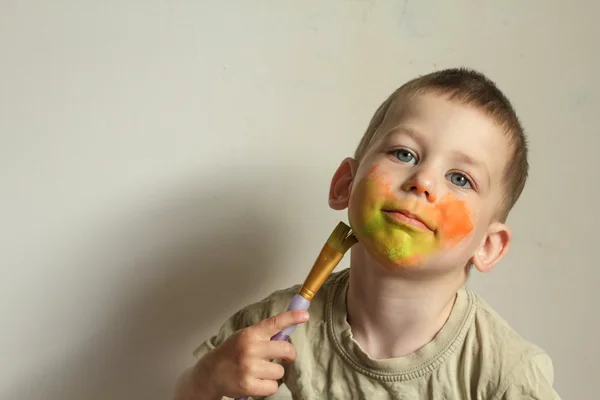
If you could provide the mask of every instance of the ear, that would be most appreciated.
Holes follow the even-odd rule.
[[[512,236],[512,233],[510,229],[505,223],[495,222],[490,225],[484,241],[470,261],[480,272],[489,272],[505,255],[508,250]]]
[[[352,158],[345,158],[336,171],[333,177],[330,185],[329,200],[329,206],[335,210],[342,210],[348,207],[351,191],[352,183],[354,179],[358,165],[357,161]]]

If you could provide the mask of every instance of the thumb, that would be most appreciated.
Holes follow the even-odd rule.
[[[291,326],[306,322],[309,318],[309,313],[304,310],[290,310],[271,317],[259,322],[256,327],[266,336],[270,337],[282,330]]]

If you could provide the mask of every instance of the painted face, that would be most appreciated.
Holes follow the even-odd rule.
[[[430,204],[420,201],[415,197],[398,197],[392,190],[393,180],[389,173],[381,171],[380,164],[376,164],[358,184],[355,190],[356,195],[352,200],[353,220],[356,234],[364,238],[368,238],[375,251],[393,263],[409,266],[416,266],[422,263],[426,257],[441,249],[449,249],[457,245],[473,231],[473,225],[467,204],[450,193],[446,194],[444,198],[434,204]]]
[[[384,133],[370,147],[355,175],[348,206],[351,225],[360,242],[386,266],[419,267],[433,260],[450,263],[466,262],[482,239],[500,198],[500,184],[491,184],[496,180],[500,183],[507,147],[503,134],[490,118],[469,107],[449,101],[434,95],[421,95],[396,118],[389,118],[395,122],[384,121],[380,128]]]

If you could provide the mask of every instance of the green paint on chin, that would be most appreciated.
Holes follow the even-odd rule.
[[[388,248],[386,252],[386,257],[390,259],[391,260],[397,260],[406,258],[411,256],[413,252],[411,250],[411,246],[409,245],[399,245],[399,246]]]
[[[438,246],[434,235],[429,232],[425,232],[388,220],[382,211],[383,204],[390,189],[386,183],[367,178],[359,182],[356,190],[357,196],[355,200],[358,207],[353,214],[353,228],[361,241],[373,252],[381,258],[389,260],[394,264],[413,264],[423,256],[434,252]]]
[[[387,221],[382,212],[376,212],[358,229],[358,233],[364,235],[370,239],[376,251],[392,261],[398,261],[412,256],[418,253],[418,243],[422,235],[407,228],[402,227]]]

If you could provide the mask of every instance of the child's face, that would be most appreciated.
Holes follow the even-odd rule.
[[[418,96],[405,107],[401,114],[383,122],[380,133],[365,155],[359,166],[346,168],[353,177],[349,180],[347,202],[350,223],[359,241],[378,262],[389,269],[412,267],[442,269],[465,265],[470,260],[479,267],[479,261],[497,261],[498,243],[507,246],[511,234],[504,225],[493,221],[502,198],[503,172],[509,152],[506,136],[490,117],[471,107],[432,93]]]

